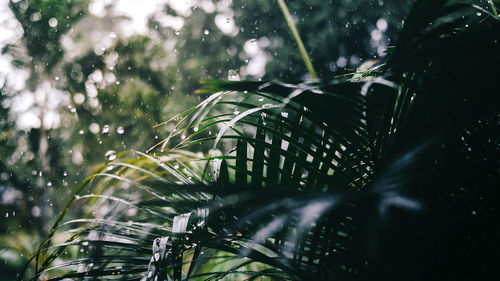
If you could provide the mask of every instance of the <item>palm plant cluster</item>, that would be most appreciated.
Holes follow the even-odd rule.
[[[439,0],[419,0],[414,4],[395,47],[391,48],[386,62],[351,77],[300,83],[232,81],[204,81],[198,94],[211,94],[198,105],[165,123],[176,123],[176,130],[148,153],[129,151],[114,155],[79,187],[32,259],[35,269],[32,280],[220,280],[424,280],[489,280],[496,270],[500,251],[499,234],[498,188],[500,131],[498,81],[500,22],[494,6],[491,11],[472,4]],[[77,218],[65,217],[68,208],[87,208],[88,216]],[[192,153],[200,143],[210,143],[214,148],[204,153]]]

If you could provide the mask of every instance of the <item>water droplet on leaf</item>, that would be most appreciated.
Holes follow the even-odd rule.
[[[116,159],[116,155],[117,156],[115,151],[114,150],[110,150],[106,152],[105,155],[105,159],[109,161]]]

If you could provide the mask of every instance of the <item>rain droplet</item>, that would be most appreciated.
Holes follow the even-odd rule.
[[[51,187],[52,186],[52,182],[48,181],[50,182],[47,182],[47,187]]]
[[[198,128],[200,127],[196,126],[193,128],[194,132],[196,132],[200,129]]]
[[[257,39],[253,38],[249,41],[253,44],[257,43]]]
[[[122,134],[125,132],[124,128],[121,126],[119,126],[116,131],[117,133],[121,135]]]
[[[30,17],[30,20],[34,22],[39,21],[41,18],[41,13],[37,12],[33,13]]]
[[[33,208],[32,206],[31,213],[34,217],[39,217],[41,214],[41,208],[38,206],[34,206]]]
[[[113,32],[110,32],[109,37],[112,38],[116,38],[117,36],[117,34]]]
[[[289,117],[288,116],[288,112],[281,112],[281,116],[285,118]]]
[[[160,255],[159,253],[155,253],[154,256],[155,261],[159,261]]]
[[[235,115],[239,115],[240,113],[241,112],[237,109],[235,109],[234,114]]]
[[[89,244],[89,242],[88,241],[84,241],[83,243],[82,241],[82,246],[88,246]]]
[[[209,35],[210,31],[206,29],[205,31],[204,29],[204,34],[207,35]]]
[[[58,22],[56,18],[50,18],[48,22],[49,26],[53,28],[55,28],[58,24]]]
[[[114,150],[110,150],[106,152],[105,155],[105,159],[109,161],[116,159],[116,155],[117,156],[115,151]]]
[[[89,129],[92,134],[96,134],[98,133],[100,128],[98,124],[97,123],[93,123],[89,125]]]
[[[179,29],[178,31],[177,29],[175,32],[175,35],[179,35],[180,33]]]
[[[229,70],[228,73],[228,80],[231,81],[239,81],[240,79],[239,75],[238,74],[235,70]]]
[[[173,167],[173,168],[177,170],[179,168],[179,164],[177,163],[175,163]]]
[[[102,129],[102,134],[108,134],[110,130],[110,126],[108,125],[104,125]]]
[[[263,97],[259,97],[258,100],[260,102],[264,101],[264,98]]]
[[[79,134],[82,135],[84,134],[84,130],[79,130]]]
[[[182,134],[181,137],[182,140],[186,139],[186,135],[184,134]]]
[[[57,75],[55,78],[56,82],[57,81],[60,79]]]

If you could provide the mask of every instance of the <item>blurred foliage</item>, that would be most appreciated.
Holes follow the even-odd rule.
[[[87,0],[63,1],[52,0],[40,1],[21,1],[11,1],[9,7],[24,30],[22,47],[26,48],[27,56],[28,61],[25,62],[25,66],[30,68],[30,83],[27,84],[30,90],[34,91],[42,79],[41,75],[50,75],[56,66],[63,57],[64,51],[59,42],[62,36],[81,18],[86,14],[86,7],[89,1]]]
[[[378,58],[377,45],[371,38],[371,32],[377,29],[377,23],[378,19],[385,19],[387,26],[380,45],[392,45],[398,30],[402,27],[403,21],[413,1],[364,1],[360,0],[342,1],[331,1],[314,0],[312,1],[288,1],[287,5],[295,18],[298,31],[302,37],[319,77],[327,79],[332,78],[334,72],[345,73],[347,68],[352,71],[361,63],[366,60]],[[271,42],[266,49],[272,58],[272,62],[268,66],[266,74],[269,79],[295,80],[303,77],[306,72],[296,48],[292,37],[284,21],[276,1],[258,0],[260,1],[239,0],[234,2],[235,10],[235,18],[239,20],[244,28],[241,35],[250,38],[258,38],[267,37]],[[348,60],[345,66],[339,67],[336,62],[340,56]],[[275,24],[269,24],[270,19],[278,20]]]

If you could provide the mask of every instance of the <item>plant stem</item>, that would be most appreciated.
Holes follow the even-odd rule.
[[[498,11],[496,9],[495,4],[494,6],[493,0],[490,0],[488,1],[491,7],[492,7],[493,12],[497,18],[498,17],[499,17]]]
[[[288,26],[298,46],[300,54],[305,64],[308,71],[313,79],[317,79],[317,76],[305,47],[296,28],[291,15],[288,9],[284,0],[278,0],[278,2],[282,11]]]

